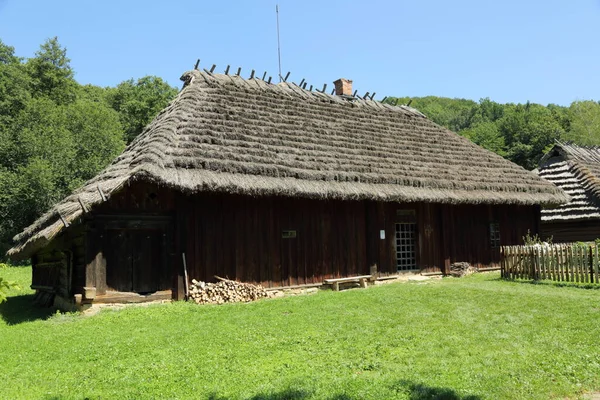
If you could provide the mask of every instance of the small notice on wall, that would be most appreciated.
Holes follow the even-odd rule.
[[[380,230],[380,239],[383,239],[381,240],[385,239],[385,230]]]
[[[282,233],[282,237],[283,239],[287,239],[296,238],[297,236],[296,231],[294,230],[283,230]]]

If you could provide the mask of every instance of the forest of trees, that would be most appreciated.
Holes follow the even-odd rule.
[[[65,50],[54,37],[42,44],[34,57],[26,59],[15,55],[15,49],[0,41],[0,259],[11,244],[13,235],[19,232],[57,202],[109,164],[124,148],[179,91],[159,78],[150,76],[124,81],[115,87],[102,87],[78,84]],[[410,104],[438,123],[528,169],[535,168],[540,157],[557,139],[587,145],[600,145],[600,103],[593,101],[577,101],[568,106],[528,104],[500,104],[484,98],[478,102],[429,96],[420,98],[386,98],[386,102],[392,104]]]
[[[34,57],[27,59],[16,56],[14,48],[0,41],[0,258],[4,258],[4,253],[10,245],[14,236],[57,202],[109,164],[124,148],[179,91],[159,78],[147,76],[136,80],[127,80],[114,87],[103,87],[77,84],[65,50],[54,37],[42,44]]]
[[[535,169],[540,158],[558,140],[571,142],[583,145],[600,145],[600,103],[595,101],[577,101],[566,107],[553,104],[545,106],[533,103],[519,104],[502,104],[494,102],[487,98],[482,99],[478,102],[462,99],[452,99],[432,96],[411,98],[407,97],[390,97],[384,101],[389,104],[409,104],[420,111],[435,122],[512,161],[529,170]]]

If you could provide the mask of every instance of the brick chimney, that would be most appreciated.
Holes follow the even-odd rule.
[[[349,80],[342,78],[339,79],[333,82],[335,86],[335,94],[339,96],[343,95],[352,96],[352,80]]]

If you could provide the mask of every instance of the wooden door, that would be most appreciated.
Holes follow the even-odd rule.
[[[162,261],[161,252],[161,235],[159,231],[155,230],[137,230],[131,232],[132,278],[133,292],[142,293],[154,292],[159,290],[160,275]]]
[[[106,255],[107,271],[107,286],[113,290],[126,292],[149,293],[164,289],[165,272],[164,243],[162,231],[157,229],[138,229],[134,230],[109,230],[105,236],[105,241],[104,251]]]
[[[132,292],[132,263],[131,240],[129,233],[125,231],[110,230],[105,233],[104,238],[103,252],[106,258],[106,272],[107,288],[111,290],[126,292]]]

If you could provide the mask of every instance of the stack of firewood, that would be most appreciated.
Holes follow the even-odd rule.
[[[469,275],[478,272],[478,269],[472,266],[467,262],[456,262],[450,265],[450,275],[454,276],[455,277],[461,277]]]
[[[215,277],[220,281],[216,283],[207,283],[193,279],[189,289],[189,298],[198,304],[220,304],[238,302],[248,302],[269,296],[262,286],[238,282],[218,277]]]

